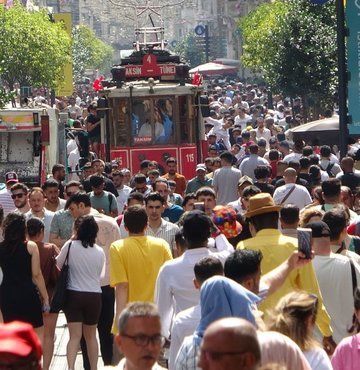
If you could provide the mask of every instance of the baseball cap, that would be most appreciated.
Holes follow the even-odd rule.
[[[228,206],[223,206],[219,205],[221,206],[216,206],[213,210],[213,214],[212,219],[214,223],[219,229],[223,235],[227,238],[232,238],[237,236],[241,233],[242,229],[241,224],[237,220],[237,216],[236,212],[232,207]]]
[[[91,162],[86,162],[82,168],[84,171],[84,169],[88,169],[92,168]]]
[[[0,324],[0,353],[6,353],[14,355],[21,357],[26,357],[30,355],[30,354],[34,354],[36,359],[38,362],[38,369],[41,369],[40,362],[42,354],[41,343],[33,328],[30,324],[18,321],[14,321],[9,323],[4,324]]]
[[[207,239],[210,235],[212,224],[210,218],[203,212],[199,210],[194,210],[189,212],[184,216],[183,223],[183,234],[184,238],[195,242],[198,241],[203,241]]]
[[[116,160],[112,160],[111,162],[111,166],[114,167],[118,167],[118,162]]]
[[[18,177],[16,173],[14,172],[7,172],[5,175],[5,180],[6,184],[12,182],[18,182]]]
[[[330,235],[330,231],[329,227],[325,222],[321,221],[315,221],[308,223],[306,226],[306,228],[310,228],[312,231],[312,237],[314,238],[329,237]]]
[[[198,164],[196,167],[196,171],[201,170],[206,172],[206,168],[204,164]]]
[[[216,115],[216,111],[214,110],[210,110],[210,116]]]
[[[252,178],[251,178],[248,176],[245,175],[241,177],[238,182],[238,187],[240,187],[245,183],[247,182],[251,184],[252,186],[254,182],[253,182]]]

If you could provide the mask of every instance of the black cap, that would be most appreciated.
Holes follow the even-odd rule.
[[[203,212],[199,210],[194,210],[185,215],[183,222],[183,232],[184,238],[194,242],[199,241],[204,241],[210,236],[212,224],[210,218]]]
[[[314,238],[329,237],[330,235],[330,231],[329,227],[325,222],[321,221],[315,221],[307,224],[306,227],[311,229],[312,231],[312,237]]]

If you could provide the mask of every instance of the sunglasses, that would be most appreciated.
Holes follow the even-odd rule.
[[[26,194],[22,193],[18,193],[16,194],[12,194],[11,197],[12,199],[21,198]]]

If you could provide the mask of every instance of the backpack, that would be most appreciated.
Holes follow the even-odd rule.
[[[335,177],[334,173],[331,172],[333,171],[331,171],[334,165],[334,163],[329,163],[329,164],[326,169],[321,168],[323,167],[320,168],[324,171],[326,171],[330,178],[334,178]]]

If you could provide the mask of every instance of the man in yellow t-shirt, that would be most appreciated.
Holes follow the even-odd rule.
[[[249,199],[249,206],[246,215],[249,221],[249,227],[253,237],[243,241],[237,245],[237,249],[249,249],[261,251],[263,255],[263,259],[261,265],[262,273],[265,274],[277,267],[287,259],[297,248],[297,239],[285,236],[278,230],[279,211],[281,207],[275,205],[271,195],[264,193],[259,193]],[[259,307],[266,315],[268,310],[274,308],[280,298],[292,291],[297,289],[304,290],[317,296],[319,301],[319,310],[316,323],[324,337],[324,341],[330,352],[334,350],[336,345],[331,338],[332,330],[330,324],[330,318],[323,304],[322,297],[312,263],[310,263],[301,268],[292,271],[281,287],[277,291],[266,298]]]
[[[129,237],[112,243],[110,249],[110,283],[115,289],[116,306],[115,323],[117,323],[120,314],[128,302],[139,301],[152,302],[154,297],[155,282],[160,268],[163,263],[173,258],[168,244],[165,240],[148,236],[144,234],[148,222],[148,218],[145,209],[139,205],[135,205],[128,208],[124,215],[124,222],[126,230],[129,232]]]

